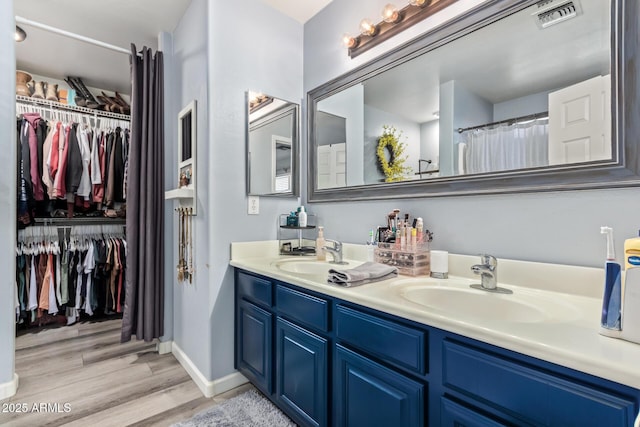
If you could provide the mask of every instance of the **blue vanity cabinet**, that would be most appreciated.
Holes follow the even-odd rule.
[[[640,407],[640,390],[423,324],[241,270],[236,270],[236,368],[300,426],[403,426],[482,427],[510,426],[581,427],[632,427]]]
[[[280,317],[276,320],[276,399],[290,416],[300,425],[321,426],[327,426],[328,406],[327,402],[328,394],[328,340]]]
[[[501,425],[498,420],[506,420],[506,424],[567,427],[603,426],[612,427],[632,427],[638,408],[638,391],[613,383],[490,346],[450,335],[442,341],[442,383],[445,395],[457,399],[458,403],[448,399],[442,401],[443,412],[441,426]],[[461,422],[460,419],[473,419],[474,422]],[[478,423],[479,419],[484,419],[485,423]]]
[[[275,304],[277,313],[275,354],[276,360],[276,399],[297,424],[308,426],[328,426],[328,387],[329,365],[330,303],[328,299],[316,296],[278,283],[275,292]]]
[[[378,426],[383,427],[392,425],[405,426],[423,426],[425,422],[426,393],[427,387],[424,377],[427,370],[427,341],[428,333],[424,330],[407,326],[396,321],[381,317],[373,312],[361,310],[354,306],[337,303],[334,318],[336,342],[334,352],[333,375],[333,421],[335,426]]]
[[[273,391],[273,323],[274,315],[271,310],[272,300],[272,284],[269,280],[248,274],[240,271],[236,271],[236,300],[235,329],[236,333],[235,346],[235,368],[248,378],[253,384],[265,394],[270,395]]]
[[[408,427],[424,426],[425,390],[426,386],[422,383],[415,381],[400,373],[375,362],[363,355],[337,344],[334,351],[333,382],[333,426],[356,427],[360,426],[375,427],[399,426]]]

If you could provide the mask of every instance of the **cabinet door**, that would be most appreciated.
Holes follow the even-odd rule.
[[[338,344],[335,351],[334,374],[334,389],[333,402],[334,422],[336,426],[366,427],[411,426],[423,426],[424,420],[424,385],[414,381],[397,372],[391,370],[368,359]]]
[[[327,340],[293,324],[279,317],[276,323],[277,333],[276,356],[276,392],[278,402],[287,409],[289,414],[298,424],[313,426],[327,426],[327,415],[328,411],[327,398],[327,377],[328,373],[327,354],[328,345]]]
[[[246,376],[254,385],[267,394],[272,394],[272,314],[244,300],[239,300],[238,305],[236,332],[236,368]]]

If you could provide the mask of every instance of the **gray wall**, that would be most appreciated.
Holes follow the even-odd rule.
[[[493,121],[498,121],[548,111],[548,96],[551,91],[546,91],[494,104],[493,109]]]
[[[244,91],[251,89],[258,89],[275,97],[301,103],[303,96],[303,63],[302,50],[303,28],[300,23],[277,12],[258,0],[235,0],[226,2],[209,0],[208,21],[209,58],[208,95],[210,102],[208,117],[202,128],[208,133],[209,152],[203,158],[199,152],[199,161],[207,165],[205,178],[209,186],[202,195],[202,218],[209,226],[207,231],[199,234],[209,241],[206,263],[200,264],[197,274],[206,276],[207,299],[190,308],[199,312],[200,323],[190,325],[191,330],[185,331],[194,341],[200,340],[200,349],[208,344],[208,366],[203,372],[215,379],[233,372],[233,269],[229,266],[230,242],[276,239],[276,219],[279,214],[292,211],[300,204],[297,198],[260,198],[260,215],[248,215],[245,191],[245,134],[245,106]]]
[[[208,45],[206,35],[208,31],[207,14],[207,0],[193,0],[173,33],[173,79],[172,83],[174,100],[165,104],[173,120],[177,122],[177,113],[192,100],[196,99],[197,107],[196,187],[197,195],[197,215],[193,220],[194,233],[195,278],[192,285],[178,284],[174,272],[171,276],[171,281],[174,301],[173,338],[176,343],[207,378],[211,379],[210,354],[211,343],[210,322],[208,318],[209,308],[209,272],[206,266],[209,261],[209,250],[208,231],[211,225],[208,204],[209,183],[207,166],[209,151],[208,116]],[[172,138],[166,138],[166,144],[171,145],[173,179],[169,181],[169,189],[176,188],[178,149],[176,127]],[[164,261],[174,267],[177,263],[177,251],[168,248]],[[177,242],[177,215],[173,212],[166,219],[167,223],[171,223],[175,240]],[[174,202],[167,202],[172,206]]]
[[[436,198],[310,204],[309,211],[318,214],[324,224],[326,238],[335,238],[354,243],[365,243],[370,227],[385,223],[384,215],[395,207],[425,218],[425,226],[435,233],[434,247],[457,253],[473,255],[486,252],[499,257],[587,266],[602,266],[606,253],[605,241],[599,232],[599,226],[608,225],[614,228],[618,254],[620,255],[624,238],[636,236],[640,224],[640,189],[608,189],[606,190]],[[462,0],[441,12],[353,60],[349,59],[344,48],[335,43],[338,35],[356,25],[362,17],[363,10],[371,10],[371,2],[364,0],[335,0],[305,25],[305,90],[309,90],[373,58],[422,31],[426,31],[453,14],[481,2]]]
[[[15,270],[16,214],[16,156],[15,83],[15,44],[13,35],[15,30],[13,2],[5,1],[0,4],[0,70],[0,133],[2,137],[2,148],[0,152],[0,164],[7,166],[0,169],[0,211],[2,215],[4,225],[0,228],[0,256],[0,271],[11,279],[4,279],[0,288],[0,344],[0,384],[12,381],[14,373],[15,325],[15,312],[14,305],[15,283],[13,279]]]

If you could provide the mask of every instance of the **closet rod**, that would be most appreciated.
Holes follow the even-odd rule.
[[[34,105],[45,107],[50,107],[61,110],[67,110],[72,112],[76,112],[93,116],[94,117],[102,117],[116,119],[126,121],[130,121],[131,117],[127,115],[100,110],[59,103],[60,102],[51,101],[43,99],[28,97],[20,95],[16,95],[16,102],[21,104]]]
[[[132,51],[120,47],[87,37],[64,30],[44,24],[21,17],[15,16],[16,23],[32,26],[49,32],[50,32],[91,44],[110,50],[128,55],[130,55]]]

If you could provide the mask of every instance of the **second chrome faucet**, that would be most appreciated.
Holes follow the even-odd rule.
[[[325,239],[326,242],[331,244],[333,246],[324,246],[324,250],[331,254],[334,260],[329,263],[338,264],[346,264],[348,263],[343,261],[342,243],[338,241],[329,239]]]
[[[471,269],[474,274],[480,275],[482,283],[470,285],[475,289],[479,289],[490,292],[509,294],[514,293],[510,290],[505,288],[501,288],[497,286],[497,260],[494,256],[485,254],[481,255],[481,263],[472,266]]]

